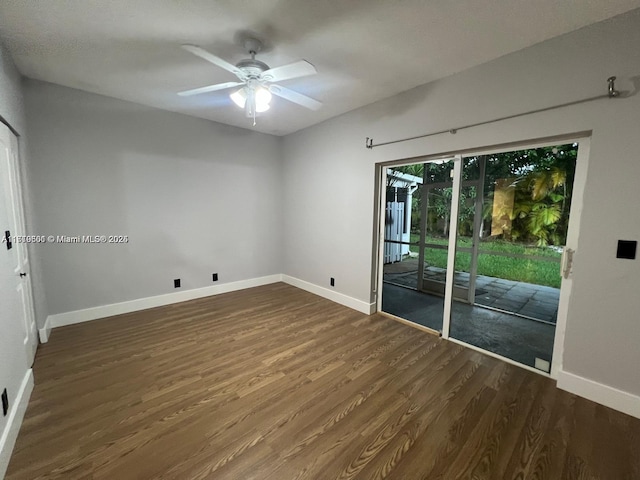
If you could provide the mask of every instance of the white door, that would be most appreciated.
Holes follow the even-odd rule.
[[[8,284],[3,294],[8,297],[3,299],[3,304],[7,305],[6,312],[18,317],[14,321],[21,324],[24,332],[23,341],[29,364],[33,363],[38,343],[37,329],[33,305],[30,275],[30,269],[25,231],[24,213],[20,177],[18,142],[17,138],[4,124],[0,124],[0,178],[3,195],[4,213],[1,217],[5,224],[0,225],[0,229],[5,240],[0,247],[3,257],[2,268],[10,270],[2,272],[2,276]],[[11,241],[9,249],[7,239]]]

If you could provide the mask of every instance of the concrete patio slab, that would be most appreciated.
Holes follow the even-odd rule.
[[[486,276],[478,275],[476,279],[476,289],[475,304],[494,308],[525,317],[552,323],[556,322],[560,291],[556,288]],[[409,258],[400,262],[384,265],[384,281],[391,284],[417,289],[418,259],[414,258]],[[427,266],[424,271],[424,279],[445,284],[446,269],[431,266]],[[466,272],[456,272],[454,278],[454,285],[468,289],[470,275]]]

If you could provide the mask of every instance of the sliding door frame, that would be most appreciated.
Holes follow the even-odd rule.
[[[447,259],[447,265],[445,281],[445,290],[443,314],[442,338],[449,339],[451,311],[453,303],[453,292],[455,276],[455,258],[457,246],[457,235],[462,171],[462,155],[456,155],[453,160],[452,181],[452,194],[450,210],[450,216]]]
[[[550,374],[450,337],[451,312],[454,282],[459,202],[462,179],[462,162],[465,157],[477,156],[507,152],[522,149],[537,148],[569,143],[578,143],[578,150],[566,244],[565,248],[577,251],[589,159],[591,131],[562,135],[443,153],[376,163],[376,170],[381,173],[377,178],[377,189],[379,202],[377,219],[378,223],[378,256],[374,271],[377,277],[376,296],[377,311],[382,313],[382,303],[384,236],[386,178],[388,168],[436,161],[446,159],[453,159],[453,187],[450,220],[442,336],[443,338],[545,376],[556,379],[563,366],[563,357],[566,326],[569,313],[569,300],[573,283],[571,274],[562,277],[554,341],[553,354]],[[420,326],[412,322],[402,319],[405,323]]]

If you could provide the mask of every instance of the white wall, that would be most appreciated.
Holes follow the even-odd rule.
[[[49,314],[56,314],[175,292],[173,278],[182,278],[182,291],[212,285],[211,273],[219,273],[219,284],[280,273],[282,232],[280,138],[274,137],[41,82],[25,81],[24,86],[29,132],[30,172],[34,189],[34,204],[38,214],[37,234],[46,235],[128,235],[130,243],[117,245],[47,244],[39,247]]]
[[[283,145],[285,162],[284,273],[312,283],[328,286],[330,276],[336,277],[336,291],[368,303],[375,300],[371,291],[374,193],[374,164],[378,162],[592,130],[591,151],[578,250],[575,260],[573,290],[570,300],[563,364],[565,371],[640,397],[640,322],[637,315],[640,310],[640,260],[616,260],[616,239],[640,239],[640,194],[637,186],[640,178],[640,54],[640,9],[630,13],[520,51],[472,69],[376,103],[286,137]],[[620,89],[634,92],[630,98],[598,101],[462,131],[369,150],[364,148],[366,135],[379,142],[445,129],[606,93],[606,78],[617,74]]]

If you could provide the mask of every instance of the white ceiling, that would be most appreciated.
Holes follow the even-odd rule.
[[[0,34],[21,73],[28,77],[271,134],[284,135],[392,95],[463,70],[542,41],[639,7],[639,0],[249,0],[1,0],[0,5]],[[193,97],[177,97],[176,92],[209,84],[236,80],[234,76],[179,48],[182,43],[197,44],[233,63],[247,56],[238,40],[242,32],[252,31],[267,41],[269,47],[257,58],[274,67],[304,58],[316,66],[318,75],[282,82],[286,86],[324,102],[324,107],[315,113],[276,97],[270,111],[261,116],[256,127],[231,102],[225,90]]]

